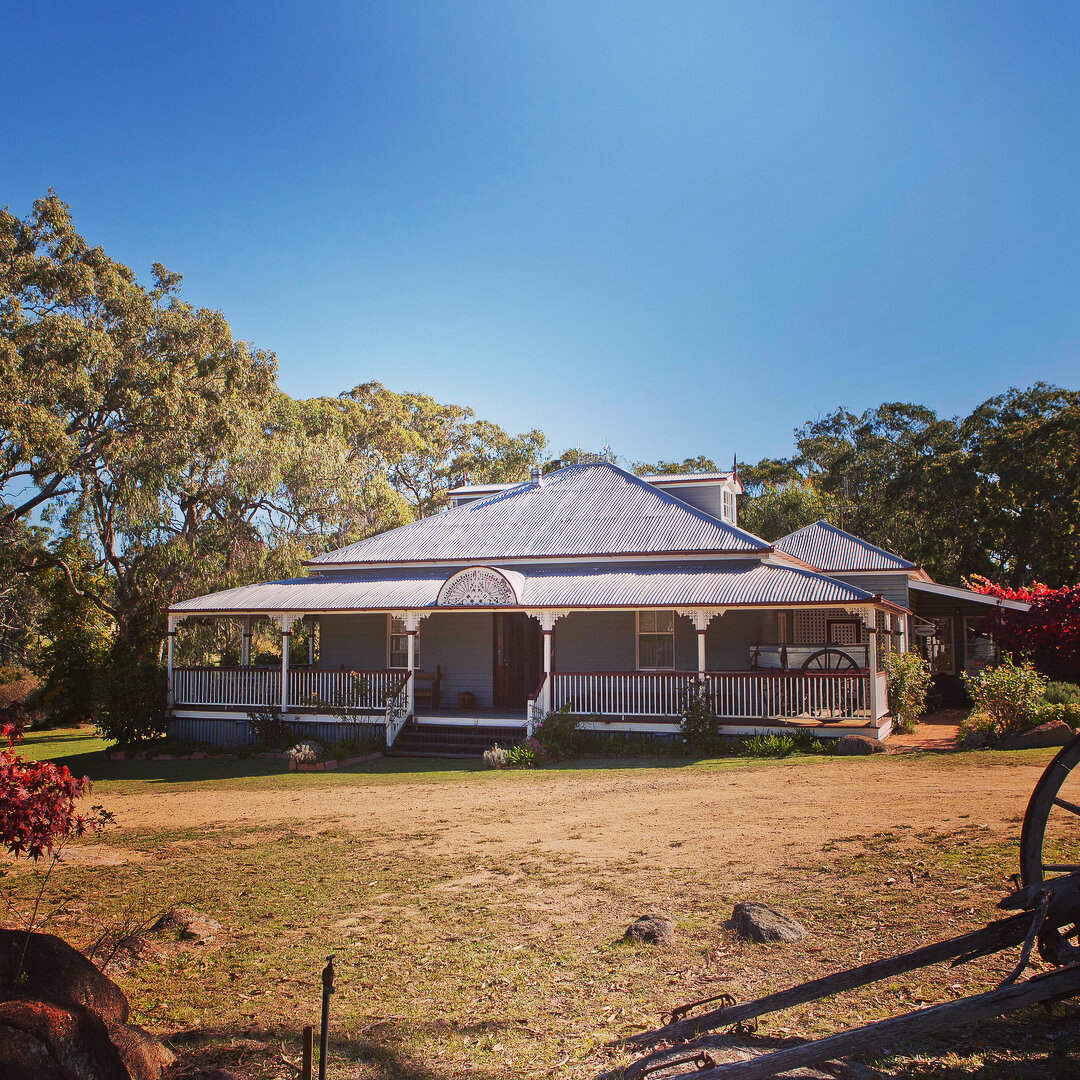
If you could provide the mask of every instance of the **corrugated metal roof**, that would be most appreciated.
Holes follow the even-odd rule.
[[[716,472],[714,473],[672,473],[644,475],[640,478],[651,483],[683,483],[706,482],[720,482],[732,479],[733,474],[729,472]]]
[[[702,511],[609,463],[570,466],[548,475],[540,485],[525,483],[314,558],[312,565],[394,563],[464,560],[483,563],[507,558],[684,553],[745,553],[769,551],[769,544]]]
[[[777,549],[805,561],[824,573],[847,572],[863,570],[917,570],[915,564],[836,527],[822,519],[782,538],[774,543]]]
[[[867,603],[874,598],[864,590],[810,571],[747,559],[721,562],[516,567],[515,579],[522,607],[558,607],[742,606]],[[214,613],[332,612],[336,611],[434,608],[440,587],[448,575],[446,571],[403,568],[314,574],[310,577],[254,584],[188,600],[173,606],[172,612],[187,614]]]

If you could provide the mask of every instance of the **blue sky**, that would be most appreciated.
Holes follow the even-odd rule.
[[[1006,388],[1040,379],[1080,388],[1080,141],[1080,5],[1073,3],[533,3],[261,3],[218,4],[5,3],[0,200],[22,215],[51,185],[70,204],[79,229],[146,278],[153,260],[183,274],[187,299],[225,311],[236,335],[278,353],[281,386],[295,396],[333,394],[370,379],[465,404],[511,430],[543,427],[555,448],[609,444],[629,460],[707,454],[724,463],[789,452],[793,427],[840,404],[858,410],[888,400],[916,400],[953,415]]]

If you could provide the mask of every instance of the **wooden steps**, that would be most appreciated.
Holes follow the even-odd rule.
[[[411,718],[394,741],[394,745],[385,753],[389,756],[443,757],[480,759],[484,752],[496,743],[504,747],[519,744],[525,737],[524,724],[512,726],[483,726],[428,723],[418,724]]]

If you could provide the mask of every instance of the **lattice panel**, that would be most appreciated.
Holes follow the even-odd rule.
[[[833,618],[851,618],[850,614],[842,609],[818,609],[800,610],[796,609],[794,613],[793,622],[793,644],[822,644],[826,642],[826,620]]]

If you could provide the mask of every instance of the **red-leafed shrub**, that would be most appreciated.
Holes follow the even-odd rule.
[[[976,575],[969,584],[975,591],[1002,598],[1029,602],[1032,606],[1025,612],[997,608],[991,616],[993,633],[1003,650],[1019,661],[1028,660],[1041,672],[1052,679],[1080,683],[1080,585],[1051,589],[1038,582],[1029,588],[1007,589]]]
[[[32,762],[16,754],[14,747],[22,738],[21,708],[10,706],[0,710],[0,736],[7,745],[0,750],[0,844],[15,856],[24,856],[36,860],[51,852],[68,837],[83,834],[88,826],[86,820],[75,812],[75,801],[90,792],[90,779],[74,777],[67,768],[47,761]]]

